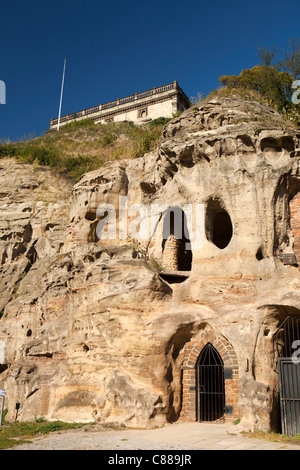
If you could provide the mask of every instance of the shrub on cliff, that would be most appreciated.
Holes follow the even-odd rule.
[[[270,49],[262,47],[258,47],[258,55],[260,59],[260,65],[257,65],[250,69],[245,69],[238,75],[224,75],[219,78],[221,85],[226,88],[242,91],[249,90],[257,92],[265,102],[273,106],[285,116],[289,120],[297,126],[300,126],[300,114],[299,105],[294,103],[292,97],[295,90],[292,86],[293,82],[300,76],[300,38],[290,40],[287,48],[279,50],[275,47]]]
[[[276,70],[273,66],[257,65],[250,69],[246,69],[241,72],[239,76],[235,75],[228,76],[226,75],[220,77],[219,80],[222,86],[233,88],[239,88],[253,90],[259,93],[267,100],[279,110],[282,110],[290,102],[293,90],[292,89],[292,77],[288,72]]]

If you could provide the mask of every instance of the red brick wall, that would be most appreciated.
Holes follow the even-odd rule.
[[[291,199],[290,204],[290,220],[291,228],[294,240],[294,251],[296,255],[299,269],[300,269],[300,192],[299,192]]]
[[[182,388],[183,386],[181,419],[187,421],[196,421],[196,363],[200,353],[207,343],[211,343],[215,349],[219,352],[224,364],[224,369],[232,369],[232,379],[225,379],[225,406],[232,406],[233,410],[233,414],[224,416],[225,419],[234,419],[238,417],[237,409],[238,405],[239,389],[238,381],[239,377],[238,364],[237,358],[233,348],[230,344],[223,339],[218,338],[212,331],[204,333],[200,340],[192,340],[185,345],[184,354]]]

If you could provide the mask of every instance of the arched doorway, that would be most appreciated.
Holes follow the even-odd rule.
[[[210,368],[204,368],[205,364],[212,367],[221,366],[219,372],[223,370],[224,384],[224,421],[236,419],[240,417],[238,410],[239,390],[239,370],[237,357],[233,347],[226,338],[216,334],[208,327],[196,338],[187,342],[184,347],[184,353],[182,369],[182,400],[181,419],[188,421],[194,421],[198,420],[196,405],[197,405],[197,382],[199,375],[198,366],[203,367],[203,374],[208,372]],[[216,387],[217,392],[221,390]],[[216,366],[213,366],[213,360]]]
[[[208,343],[199,355],[196,365],[196,420],[200,422],[207,421],[215,421],[223,417],[225,410],[225,397],[224,374],[224,364],[221,357],[216,349],[212,345],[211,343]]]

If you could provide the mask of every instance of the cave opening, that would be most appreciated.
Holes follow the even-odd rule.
[[[165,214],[163,224],[163,238],[162,242],[163,260],[163,266],[166,271],[175,272],[182,271],[184,272],[191,271],[192,265],[192,253],[186,216],[183,210],[179,206],[175,206],[168,209]],[[173,282],[180,282],[179,277],[178,276],[174,278]]]
[[[229,244],[232,238],[233,234],[233,228],[230,216],[226,210],[221,202],[217,199],[212,199],[208,202],[206,212],[206,235],[207,239],[220,249],[226,248]]]

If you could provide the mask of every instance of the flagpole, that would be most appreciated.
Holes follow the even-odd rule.
[[[60,101],[59,110],[58,123],[57,127],[57,131],[59,131],[60,122],[61,110],[62,100],[63,90],[64,82],[65,72],[66,60],[65,58],[64,63],[63,74],[61,90]]]

